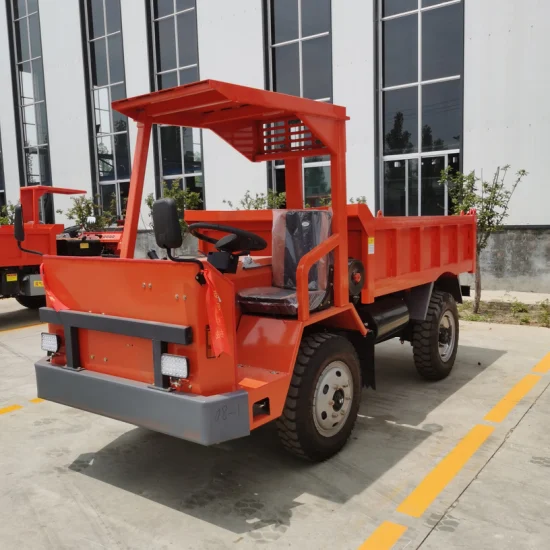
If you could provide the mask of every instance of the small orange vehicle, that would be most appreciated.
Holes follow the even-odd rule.
[[[242,437],[270,421],[276,421],[282,444],[294,454],[315,461],[327,459],[345,446],[356,420],[363,386],[375,388],[374,344],[394,337],[411,342],[417,371],[427,380],[440,380],[450,374],[457,353],[459,329],[456,303],[463,300],[457,274],[475,271],[476,215],[442,217],[374,217],[366,205],[346,205],[346,108],[217,81],[209,80],[114,102],[113,108],[138,122],[138,136],[120,258],[69,258],[45,255],[42,266],[49,307],[41,309],[41,319],[50,324],[48,333],[42,333],[42,347],[49,355],[36,363],[38,396],[46,399],[206,445]],[[166,250],[169,260],[133,259],[147,153],[152,124],[179,125],[213,131],[252,162],[285,160],[287,191],[286,210],[240,211],[189,211],[184,214],[191,232],[200,240],[202,257],[175,257],[172,251],[181,245],[182,237],[174,201],[162,198],[154,204],[153,217],[157,245]],[[320,155],[331,156],[332,208],[304,209],[302,158]]]

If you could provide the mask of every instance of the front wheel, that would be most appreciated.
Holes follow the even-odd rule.
[[[353,345],[344,337],[329,333],[316,333],[307,336],[302,340],[282,416],[277,421],[278,432],[282,443],[287,450],[298,456],[314,461],[326,460],[341,450],[347,441],[353,429],[357,416],[360,403],[362,386],[359,361]]]
[[[33,296],[19,295],[15,297],[15,298],[19,304],[29,309],[37,309],[46,306],[46,296]]]
[[[435,290],[432,294],[425,321],[416,323],[413,328],[413,337],[412,342],[415,365],[419,374],[427,380],[436,381],[446,378],[452,370],[458,350],[459,332],[459,323],[457,305],[452,295],[446,292]]]

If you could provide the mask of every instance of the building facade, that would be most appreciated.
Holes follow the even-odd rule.
[[[121,215],[127,198],[136,132],[135,124],[109,108],[112,100],[210,78],[346,105],[350,119],[347,132],[347,197],[365,197],[370,207],[390,215],[444,215],[450,211],[447,190],[438,183],[440,171],[449,166],[490,178],[496,167],[511,164],[512,170],[527,169],[530,175],[514,196],[508,222],[515,226],[550,227],[550,186],[546,183],[544,140],[550,120],[548,103],[549,78],[550,3],[541,0],[155,0],[0,0],[0,190],[0,205],[18,201],[20,186],[42,184],[86,190]],[[226,209],[228,200],[237,203],[246,192],[265,193],[267,189],[284,190],[284,164],[251,164],[211,132],[160,126],[153,132],[145,181],[145,194],[161,195],[161,182],[175,180],[200,194],[207,209]],[[316,206],[330,193],[330,158],[316,157],[303,162],[306,203]],[[58,196],[42,210],[46,219],[70,206],[70,198]]]

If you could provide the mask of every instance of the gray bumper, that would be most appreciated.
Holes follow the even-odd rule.
[[[90,371],[53,366],[44,358],[35,363],[38,397],[115,419],[204,445],[209,445],[249,435],[248,393],[244,390],[207,397],[167,392],[152,388],[146,384]]]

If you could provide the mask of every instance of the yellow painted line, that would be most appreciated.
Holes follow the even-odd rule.
[[[46,323],[32,323],[34,324],[27,325],[23,325],[21,326],[8,329],[2,329],[0,330],[0,334],[3,333],[11,332],[21,330],[27,328],[44,325],[46,325]]]
[[[543,374],[549,372],[550,370],[550,353],[544,357],[533,369],[532,372],[537,373]]]
[[[541,377],[533,374],[528,374],[513,387],[493,408],[484,418],[487,421],[493,422],[497,423],[503,421],[512,410],[531,390],[541,379]]]
[[[42,403],[44,400],[40,398],[35,398],[30,400],[31,403],[36,403],[34,404]]]
[[[401,504],[397,509],[398,512],[414,517],[419,518],[437,497],[440,493],[452,480],[487,439],[495,429],[491,426],[476,425],[455,447],[447,456],[442,459],[413,491]]]
[[[390,550],[404,533],[405,533],[408,527],[387,521],[386,521],[379,526],[365,542],[360,546],[358,550]]]
[[[22,409],[23,407],[19,405],[14,405],[3,408],[0,408],[0,415],[2,415],[8,413],[13,412],[17,410]]]

